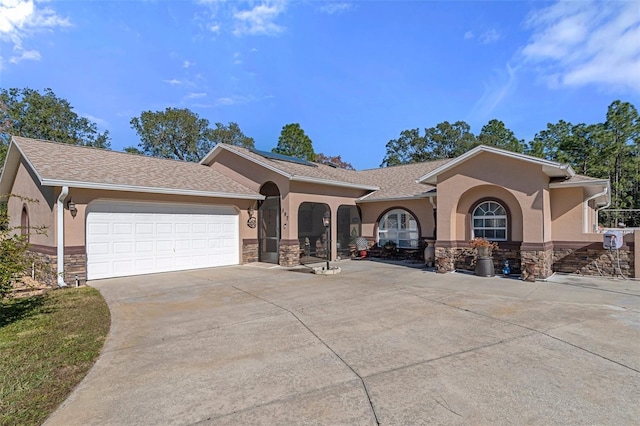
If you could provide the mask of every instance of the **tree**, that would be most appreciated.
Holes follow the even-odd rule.
[[[12,122],[8,114],[8,109],[5,103],[0,99],[0,172],[4,163],[4,159],[6,155],[7,149],[10,142],[10,134],[12,127]]]
[[[137,133],[141,140],[138,151],[151,156],[196,162],[203,158],[214,146],[213,130],[209,128],[209,120],[200,117],[188,109],[166,108],[166,111],[143,111],[139,117],[132,118],[130,122],[131,126]],[[128,147],[126,152],[132,152],[132,147]]]
[[[27,88],[23,89],[11,88],[9,89],[0,89],[0,121],[1,125],[0,146],[0,160],[4,161],[4,154],[10,141],[9,132],[18,136],[49,140],[64,143],[101,148],[109,148],[111,143],[108,131],[101,133],[97,131],[97,125],[86,118],[77,115],[68,101],[57,97],[51,89],[45,89],[43,93]]]
[[[420,128],[405,130],[401,132],[399,138],[390,140],[386,145],[386,153],[380,166],[385,167],[424,161],[428,158],[427,154],[426,141],[424,137],[420,135]]]
[[[356,170],[349,162],[343,161],[340,155],[336,156],[327,156],[321,153],[316,153],[314,162],[327,165],[336,166],[339,168],[350,170]]]
[[[33,265],[37,265],[38,278],[43,278],[50,273],[48,266],[36,255],[29,250],[29,234],[43,234],[47,231],[42,227],[35,227],[28,229],[24,229],[20,227],[9,227],[9,219],[5,205],[0,207],[0,259],[3,259],[0,263],[0,301],[11,293],[14,284],[20,281]],[[38,201],[10,194],[9,197],[15,197],[25,202],[36,202]]]
[[[518,140],[512,131],[506,128],[504,123],[500,120],[492,119],[482,128],[478,136],[479,143],[484,145],[491,146],[515,152],[521,153],[525,151],[526,146],[523,140]]]
[[[604,133],[605,143],[602,150],[604,157],[608,162],[612,187],[612,208],[630,208],[638,204],[638,151],[640,144],[640,117],[638,111],[632,104],[616,100],[609,106],[606,116],[606,121],[604,125]]]
[[[243,134],[236,122],[230,122],[228,126],[224,126],[222,123],[216,122],[215,124],[216,128],[212,130],[212,139],[216,144],[221,143],[249,148],[255,148],[254,139]]]
[[[560,152],[562,143],[566,143],[567,139],[571,138],[574,126],[570,123],[561,120],[555,124],[548,123],[546,129],[536,134],[530,143],[526,151],[527,154],[553,161],[558,161],[559,152]]]
[[[278,140],[278,144],[276,148],[272,149],[272,152],[279,154],[286,155],[310,161],[314,161],[315,157],[311,139],[308,137],[298,123],[292,123],[283,126],[281,133]]]
[[[456,121],[453,125],[446,121],[424,131],[429,153],[428,160],[434,160],[452,158],[458,157],[478,145],[477,138],[471,133],[469,125],[463,121]]]
[[[419,128],[402,131],[399,138],[391,140],[386,145],[387,151],[381,167],[443,159],[453,158],[462,154],[477,145],[476,137],[470,131],[470,127],[465,121],[458,121],[452,124],[446,121],[425,130],[425,134],[421,137]]]

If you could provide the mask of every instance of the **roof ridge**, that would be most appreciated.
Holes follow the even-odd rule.
[[[62,142],[46,140],[45,139],[33,138],[15,135],[12,135],[12,138],[18,138],[47,144],[91,150],[98,152],[104,152],[124,155],[135,156],[139,158],[152,159],[150,160],[168,161],[183,164],[181,163],[192,164],[203,166],[200,163],[191,161],[168,158],[151,156],[141,153],[135,153],[123,151],[117,151],[107,148],[101,148],[92,146],[80,145]]]
[[[430,160],[419,162],[413,162],[380,167],[357,170],[355,171],[361,172],[368,171],[383,170],[403,167],[421,165],[434,164],[439,162],[450,161],[455,158],[447,158],[443,159]]]

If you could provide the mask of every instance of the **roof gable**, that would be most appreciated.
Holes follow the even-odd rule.
[[[558,177],[569,178],[575,175],[575,173],[570,165],[522,154],[484,145],[479,145],[471,150],[443,165],[418,178],[418,183],[425,183],[435,185],[437,184],[437,177],[444,172],[462,164],[472,158],[482,153],[486,152],[504,156],[526,162],[541,165],[543,173],[550,177]]]

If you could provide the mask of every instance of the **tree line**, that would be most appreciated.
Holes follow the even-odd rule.
[[[636,108],[630,103],[616,100],[609,105],[604,122],[592,124],[574,124],[561,120],[556,123],[550,123],[529,142],[520,139],[498,119],[490,120],[476,136],[465,121],[443,122],[422,131],[418,128],[403,130],[398,138],[388,141],[381,167],[458,157],[479,144],[491,146],[573,165],[577,173],[593,177],[610,179],[612,188],[612,209],[640,209],[640,117]],[[60,142],[109,149],[111,141],[108,131],[99,132],[95,123],[76,114],[68,101],[57,97],[50,88],[41,92],[31,89],[0,89],[0,164],[3,164],[11,134]],[[163,111],[145,111],[130,120],[131,127],[139,135],[139,145],[125,148],[127,152],[186,161],[200,161],[218,142],[255,149],[255,140],[244,134],[237,123],[214,123],[213,128],[208,120],[185,108],[167,108]],[[332,156],[314,152],[311,139],[297,122],[284,125],[273,152],[354,170],[352,165],[337,155]]]
[[[481,144],[496,147],[545,159],[570,164],[578,174],[611,180],[611,209],[640,209],[640,117],[637,109],[630,103],[617,100],[609,105],[603,122],[592,124],[574,124],[561,120],[556,123],[550,123],[529,142],[519,139],[499,120],[490,120],[476,137],[470,130],[470,126],[462,120],[452,124],[446,121],[421,132],[419,128],[402,131],[397,139],[390,140],[386,146],[386,153],[381,166],[389,166],[456,157]],[[640,226],[640,213],[626,218],[627,225]],[[617,224],[620,216],[614,215],[604,219]]]
[[[111,139],[108,131],[99,132],[96,124],[87,119],[76,114],[68,101],[57,97],[51,89],[46,89],[42,92],[28,88],[22,89],[0,89],[0,164],[3,164],[11,134],[21,136],[91,147],[110,149]],[[217,121],[213,128],[207,119],[185,108],[167,108],[163,111],[145,111],[130,120],[130,126],[139,135],[140,143],[136,146],[125,147],[125,152],[186,161],[199,161],[217,144],[222,143],[251,148],[256,148],[254,139],[245,135],[237,123],[231,122],[226,125]],[[323,163],[331,163],[340,167],[353,169],[352,165],[343,161],[340,156],[331,156],[315,152],[310,139],[297,122],[283,126],[277,145],[272,151],[278,153]]]

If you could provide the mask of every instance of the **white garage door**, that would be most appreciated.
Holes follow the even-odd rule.
[[[86,226],[87,270],[87,279],[94,279],[190,269],[239,264],[239,229],[237,212],[232,207],[107,201],[90,202]]]

